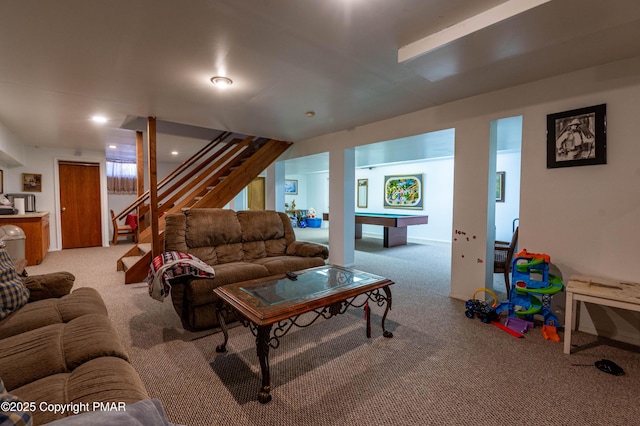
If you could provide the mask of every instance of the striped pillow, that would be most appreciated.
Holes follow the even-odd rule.
[[[30,295],[29,291],[15,270],[14,265],[6,250],[0,248],[0,321],[4,318],[27,303]]]

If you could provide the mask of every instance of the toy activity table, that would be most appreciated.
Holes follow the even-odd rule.
[[[576,327],[577,314],[576,312],[577,302],[582,301],[607,306],[635,311],[640,311],[640,283],[625,282],[604,278],[578,275],[574,275],[570,279],[566,287],[565,329],[564,338],[564,354],[570,354],[571,348],[571,333]]]

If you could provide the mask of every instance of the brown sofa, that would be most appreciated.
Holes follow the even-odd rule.
[[[9,304],[3,298],[3,309],[0,325],[0,377],[5,389],[0,389],[0,398],[5,401],[17,399],[33,404],[29,410],[34,426],[92,410],[77,404],[86,403],[90,407],[94,402],[129,404],[135,403],[149,398],[141,379],[128,361],[128,355],[108,317],[106,307],[99,293],[94,288],[79,288],[70,293],[76,277],[66,272],[17,279],[14,271],[11,275],[4,274],[7,268],[2,264],[2,291],[21,282],[30,291],[19,290],[29,298],[27,303],[20,307],[4,310]],[[55,413],[53,404],[68,404],[66,413]],[[11,412],[4,416],[18,416],[26,414]],[[5,254],[4,250],[0,250],[0,255]]]
[[[211,328],[218,325],[215,313],[217,301],[213,289],[219,286],[324,265],[328,255],[328,249],[323,245],[306,242],[297,241],[289,217],[284,213],[272,211],[236,211],[225,209],[192,209],[180,214],[167,215],[165,223],[164,250],[186,253],[198,258],[214,268],[215,278],[196,278],[190,277],[175,279],[171,282],[171,296],[174,307],[186,329],[199,330]]]

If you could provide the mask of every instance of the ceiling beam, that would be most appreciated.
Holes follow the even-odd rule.
[[[398,63],[400,63],[411,60],[444,46],[454,41],[481,30],[497,23],[515,16],[546,3],[552,0],[509,0],[497,6],[481,13],[421,39],[403,46],[398,49]]]

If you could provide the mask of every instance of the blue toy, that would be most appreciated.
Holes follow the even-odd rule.
[[[500,303],[495,309],[498,314],[508,309],[509,318],[518,318],[533,322],[534,314],[543,315],[544,323],[542,333],[546,340],[560,341],[556,329],[560,324],[557,317],[550,309],[551,299],[553,295],[563,290],[564,287],[560,278],[549,273],[550,256],[543,254],[529,253],[525,249],[512,260],[512,280],[510,296],[509,300]],[[516,311],[516,307],[524,308]]]

